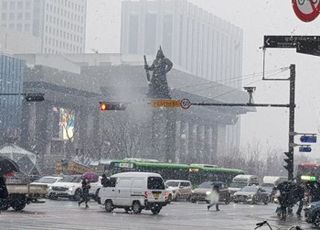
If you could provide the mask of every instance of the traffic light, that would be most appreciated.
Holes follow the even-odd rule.
[[[25,100],[28,102],[39,102],[44,101],[44,94],[42,93],[29,93],[25,94]]]
[[[293,173],[293,154],[288,152],[285,152],[285,155],[289,158],[287,158],[283,160],[288,164],[284,165],[284,167],[290,174]]]
[[[99,102],[100,104],[100,110],[102,111],[117,110],[125,110],[127,106],[126,105],[122,103],[112,102]]]

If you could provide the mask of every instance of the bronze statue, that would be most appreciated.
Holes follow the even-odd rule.
[[[145,69],[147,73],[147,77],[150,82],[149,87],[148,97],[153,98],[164,98],[171,99],[168,85],[166,75],[172,68],[173,64],[169,59],[165,57],[161,48],[161,46],[157,53],[156,58],[153,62],[154,63],[150,66],[149,67],[145,60]],[[153,73],[151,79],[148,73],[148,71],[153,71]]]

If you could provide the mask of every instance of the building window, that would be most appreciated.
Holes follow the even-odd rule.
[[[3,1],[2,3],[2,7],[4,10],[7,9],[8,5],[7,1]]]
[[[129,53],[134,54],[136,54],[138,50],[138,40],[139,22],[139,16],[137,15],[130,15],[129,26]]]
[[[2,20],[6,20],[7,18],[7,14],[6,13],[2,13],[2,17],[1,15]]]
[[[18,17],[17,15],[18,20],[22,20],[23,18],[23,13],[19,12],[21,13],[18,13]]]
[[[29,12],[25,13],[25,18],[26,20],[30,20],[31,18],[31,16]]]
[[[22,24],[20,23],[18,24],[17,25],[17,29],[18,31],[22,31]]]
[[[10,9],[13,10],[15,9],[15,2],[11,1],[10,4]]]
[[[14,20],[15,18],[15,14],[14,13],[10,13],[10,17],[9,15],[10,20]]]
[[[17,9],[21,10],[23,7],[23,3],[24,2],[20,1],[18,2],[17,3]]]
[[[25,30],[24,28],[25,32],[30,32],[30,24],[25,24]]]
[[[31,7],[31,2],[29,1],[27,1],[25,5],[26,10],[27,9],[30,9]]]

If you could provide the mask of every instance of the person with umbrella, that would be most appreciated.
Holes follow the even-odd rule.
[[[78,203],[79,207],[81,204],[81,203],[85,202],[85,207],[88,208],[89,208],[88,204],[87,204],[89,200],[89,192],[91,185],[90,187],[90,183],[88,179],[87,178],[83,178],[82,183],[82,190],[81,199]]]

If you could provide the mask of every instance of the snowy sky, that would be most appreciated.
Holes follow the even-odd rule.
[[[247,0],[243,1],[235,0],[222,1],[214,0],[190,0],[191,2],[228,21],[242,28],[244,32],[243,75],[262,72],[262,51],[258,48],[263,45],[263,35],[319,35],[320,23],[320,17],[312,22],[304,23],[295,16],[291,4],[291,0]],[[296,64],[297,71],[296,94],[296,132],[320,133],[320,95],[319,91],[320,87],[320,57],[298,54],[289,49],[267,50],[266,71]],[[101,52],[113,52],[118,53],[120,49],[121,2],[122,0],[88,0],[87,45],[87,52],[94,50]],[[263,147],[270,146],[287,150],[288,132],[288,111],[284,109],[257,108],[257,112],[242,116],[241,145],[245,146],[250,143],[260,142]],[[260,77],[245,80],[243,85],[253,85],[257,87],[254,97],[256,103],[288,103],[288,84],[279,82],[263,82]],[[319,158],[320,145],[316,144],[312,153],[308,155]],[[285,72],[271,77],[288,77],[290,72]]]

